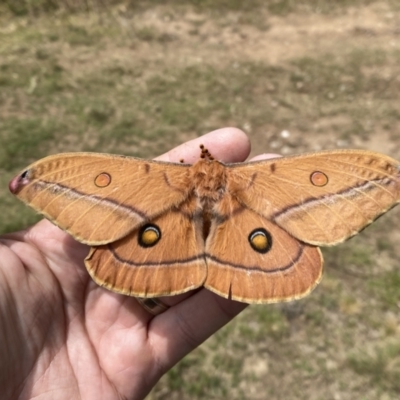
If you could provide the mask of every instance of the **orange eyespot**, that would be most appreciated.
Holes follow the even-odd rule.
[[[97,187],[104,187],[108,186],[111,182],[111,176],[107,173],[104,172],[100,174],[95,178],[94,182]]]
[[[329,182],[328,177],[325,173],[318,171],[316,171],[311,174],[310,179],[311,183],[315,186],[321,187],[326,185]]]
[[[268,232],[263,228],[257,228],[251,232],[248,238],[250,244],[252,248],[256,251],[260,253],[266,253],[271,249],[272,245],[272,238],[269,232]]]
[[[143,226],[140,231],[138,237],[138,241],[140,246],[145,247],[151,247],[158,243],[158,242],[161,238],[161,231],[159,227],[155,225],[148,224],[144,226]]]

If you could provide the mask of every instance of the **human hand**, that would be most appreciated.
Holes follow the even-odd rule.
[[[224,299],[205,289],[163,299],[171,307],[165,312],[155,317],[142,308],[135,298],[116,294],[98,286],[92,281],[84,266],[83,261],[89,249],[46,220],[43,220],[25,231],[0,236],[0,316],[1,320],[0,343],[0,390],[4,399],[27,398],[53,399],[141,399],[148,393],[163,374],[182,358],[219,329],[245,308],[245,304]],[[243,162],[249,154],[250,147],[248,139],[244,133],[236,129],[226,128],[211,133],[182,145],[161,156],[159,160],[178,162],[182,158],[190,164],[199,158],[199,144],[204,144],[216,158],[225,162]]]

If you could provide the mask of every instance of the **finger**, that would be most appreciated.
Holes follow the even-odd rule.
[[[273,153],[263,153],[265,154],[258,155],[250,159],[249,162],[260,161],[269,159],[278,158],[282,157],[282,155]]]
[[[205,289],[203,289],[184,301],[175,306],[163,314],[152,320],[149,331],[149,339],[153,346],[154,350],[159,356],[158,360],[161,367],[160,373],[163,373],[170,368],[183,357],[203,342],[248,306],[247,304],[225,299]]]
[[[248,156],[250,152],[250,142],[246,134],[242,131],[236,128],[231,128],[229,127],[216,130],[195,139],[187,142],[156,158],[158,160],[174,162],[178,162],[183,159],[185,163],[193,163],[200,159],[200,151],[199,147],[201,144],[205,146],[216,160],[227,162],[240,162],[245,160]]]

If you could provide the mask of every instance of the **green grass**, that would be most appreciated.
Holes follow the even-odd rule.
[[[390,309],[394,311],[394,312],[398,311],[399,305],[400,283],[400,271],[396,270],[382,274],[379,278],[374,280],[369,283],[370,289],[374,296],[378,297],[385,306],[385,310]]]
[[[137,12],[149,9],[158,6],[163,6],[166,8],[176,9],[181,8],[186,9],[191,8],[199,12],[210,12],[215,13],[238,12],[256,17],[259,10],[266,8],[272,15],[285,16],[295,13],[337,14],[350,7],[363,7],[377,2],[377,0],[337,0],[333,2],[328,0],[272,0],[267,2],[260,0],[241,1],[239,0],[193,0],[189,1],[183,0],[137,0],[133,1],[115,0],[96,0],[92,1],[80,0],[37,0],[33,1],[29,0],[6,0],[1,6],[15,16],[29,16],[32,18],[45,14],[62,13],[90,12],[94,11],[102,13],[109,13],[113,6],[117,4],[122,4],[125,10]],[[390,0],[394,7],[396,7],[396,0]],[[241,21],[247,23],[246,18]]]
[[[30,118],[22,119],[13,117],[0,122],[0,129],[2,133],[2,142],[3,146],[0,149],[0,169],[7,171],[12,171],[21,167],[28,162],[43,157],[48,153],[50,143],[55,139],[56,135],[65,132],[65,128],[55,120],[48,120],[36,118]]]
[[[375,346],[372,351],[367,352],[363,349],[352,353],[349,357],[348,361],[351,368],[357,373],[368,377],[373,382],[380,385],[382,387],[397,392],[400,390],[400,344],[397,342],[387,344],[386,346]]]

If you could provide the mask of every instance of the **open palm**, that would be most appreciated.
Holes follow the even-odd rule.
[[[0,236],[0,352],[1,356],[0,373],[0,390],[4,399],[28,398],[49,399],[141,399],[148,393],[160,377],[178,361],[242,310],[247,305],[224,299],[204,289],[183,295],[164,299],[171,307],[166,312],[155,317],[148,313],[134,298],[112,293],[96,285],[89,276],[84,266],[83,261],[89,249],[44,219],[26,231]],[[199,143],[206,145],[216,158],[230,162],[243,161],[249,153],[248,139],[242,132],[235,129],[227,128],[209,134],[180,146],[159,158],[163,160],[193,162],[199,157]]]

